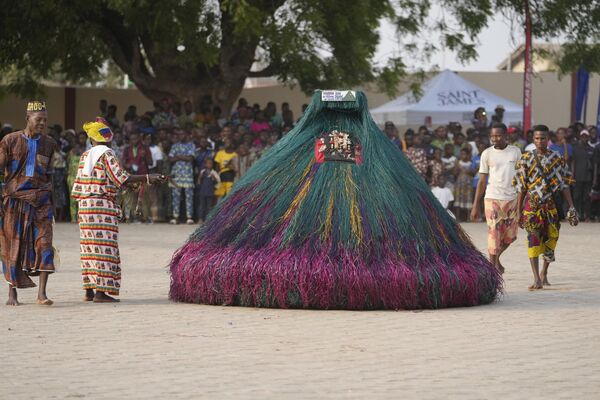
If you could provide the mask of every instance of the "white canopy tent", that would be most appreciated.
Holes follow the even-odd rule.
[[[483,89],[449,70],[445,70],[422,85],[423,96],[418,100],[409,92],[370,111],[374,119],[379,125],[389,120],[400,126],[431,124],[430,125],[446,124],[450,122],[458,122],[469,124],[473,118],[473,114],[476,108],[484,107],[488,113],[492,114],[497,105],[502,105],[505,110],[503,122],[507,124],[517,124],[522,122],[522,106]]]

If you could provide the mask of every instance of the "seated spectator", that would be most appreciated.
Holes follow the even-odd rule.
[[[150,116],[151,115],[145,114],[141,117],[140,122],[140,124],[138,128],[138,131],[142,134],[155,134],[156,132],[156,128],[152,124],[152,120]],[[129,136],[133,131],[128,133]],[[126,136],[127,140],[130,137]]]

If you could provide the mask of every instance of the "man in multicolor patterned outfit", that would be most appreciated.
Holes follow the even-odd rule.
[[[557,152],[548,149],[548,126],[538,125],[533,128],[534,132],[533,142],[537,148],[533,151],[524,153],[517,165],[517,170],[513,183],[519,194],[518,199],[519,225],[527,231],[528,247],[528,254],[535,282],[528,289],[535,290],[542,289],[544,285],[550,285],[547,278],[549,264],[555,260],[554,254],[559,235],[560,223],[557,210],[553,198],[553,194],[561,191],[569,206],[568,218],[571,225],[577,225],[578,221],[569,187],[574,181],[563,157]],[[539,268],[539,255],[543,256],[544,264],[540,274]]]
[[[177,142],[172,146],[168,156],[170,163],[172,163],[171,173],[173,182],[175,186],[172,190],[172,196],[173,218],[170,222],[172,224],[177,224],[180,212],[181,192],[183,190],[185,194],[185,203],[187,219],[187,224],[194,224],[193,218],[194,182],[194,176],[193,163],[195,156],[195,144],[189,139],[189,135],[186,131],[180,130],[176,134],[176,138]]]
[[[481,198],[485,191],[484,208],[488,230],[488,247],[489,259],[502,274],[505,270],[500,261],[501,254],[516,240],[518,227],[516,191],[512,185],[512,181],[516,171],[515,167],[522,154],[518,148],[507,143],[507,127],[501,123],[494,123],[492,127],[490,137],[493,146],[483,151],[480,161],[479,174],[479,179],[470,217],[473,222],[479,220]]]
[[[0,172],[4,174],[5,183],[2,203],[0,207],[0,244],[2,255],[2,267],[5,278],[9,285],[9,297],[6,304],[16,306],[20,304],[17,298],[17,289],[36,286],[29,276],[39,276],[39,284],[37,304],[44,305],[52,305],[53,301],[46,296],[46,286],[49,274],[55,272],[52,242],[53,235],[52,228],[53,217],[51,169],[51,158],[58,147],[56,142],[49,136],[44,134],[47,126],[47,114],[45,102],[33,101],[27,105],[26,129],[6,135],[0,143]]]

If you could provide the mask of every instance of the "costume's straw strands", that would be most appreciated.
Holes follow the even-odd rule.
[[[287,307],[333,309],[412,309],[478,305],[492,302],[502,289],[502,278],[436,200],[427,186],[402,154],[377,127],[369,114],[365,96],[358,92],[356,102],[321,102],[321,92],[316,92],[304,117],[295,128],[278,142],[235,186],[233,192],[217,205],[205,223],[174,256],[171,265],[171,299],[184,302],[269,307]],[[315,141],[324,133],[334,129],[350,133],[354,141],[360,144],[362,161],[355,163],[329,161],[315,162]]]

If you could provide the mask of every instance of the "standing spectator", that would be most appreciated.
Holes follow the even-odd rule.
[[[250,132],[254,134],[256,134],[263,131],[269,131],[271,128],[268,122],[266,121],[265,116],[263,111],[259,111],[256,113],[256,117],[250,126]]]
[[[428,131],[425,131],[422,135],[422,140],[421,146],[425,152],[427,159],[429,160],[434,158],[435,151],[436,149],[435,147],[431,145],[432,139],[431,133],[430,135]]]
[[[156,132],[156,128],[152,124],[152,119],[150,115],[149,114],[145,114],[141,117],[140,122],[138,129],[141,134],[153,134],[153,136]],[[130,135],[131,133],[132,132],[127,133]]]
[[[425,151],[421,146],[421,135],[409,135],[408,132],[405,137],[406,145],[407,145],[406,156],[409,161],[425,181],[427,177],[428,163]]]
[[[158,109],[152,119],[152,125],[159,128],[164,126],[169,127],[173,127],[176,125],[176,121],[175,117],[171,111],[169,101],[167,98],[163,98],[157,105]]]
[[[446,187],[445,177],[440,176],[435,186],[431,189],[433,194],[444,208],[450,215],[454,216],[450,209],[453,207],[454,197],[452,192],[453,191]]]
[[[485,133],[487,132],[488,120],[486,111],[484,107],[478,107],[474,112],[474,117],[472,120],[473,127],[481,133]]]
[[[199,173],[197,181],[197,188],[198,198],[197,209],[198,221],[200,224],[204,222],[214,203],[215,186],[220,183],[220,178],[218,173],[213,169],[213,160],[207,157],[204,161],[204,167]]]
[[[447,130],[445,126],[440,126],[434,132],[435,136],[431,143],[432,146],[444,151],[446,145],[448,144],[452,144],[452,142],[448,139],[448,135]]]
[[[180,116],[178,122],[180,127],[186,128],[186,127],[190,125],[195,126],[196,114],[193,110],[193,106],[191,102],[192,101],[186,100],[183,105],[184,111]]]
[[[443,171],[443,164],[441,160],[442,156],[442,151],[438,149],[434,149],[434,157],[430,160],[428,160],[428,167],[427,182],[432,186],[437,186],[439,181],[440,177],[442,177]],[[444,185],[446,183],[444,179]]]
[[[456,217],[460,221],[467,221],[469,216],[469,212],[472,207],[473,191],[472,184],[473,176],[471,166],[472,168],[472,162],[469,150],[463,147],[460,152],[455,168],[456,181],[454,187],[454,204]]]
[[[251,168],[253,164],[256,160],[256,154],[250,150],[250,148],[245,144],[241,144],[238,148],[238,158],[237,156],[238,164],[237,169],[239,178],[241,177]]]
[[[107,116],[107,112],[108,104],[106,99],[102,99],[99,101],[99,105],[100,117],[104,118]]]
[[[72,188],[78,172],[81,155],[86,151],[87,134],[84,132],[79,132],[73,143],[72,147],[67,150],[67,182],[68,188]],[[69,205],[70,223],[78,223],[78,201],[71,196],[69,196]]]
[[[588,144],[590,147],[595,148],[600,144],[600,140],[599,142],[598,137],[597,127],[595,126],[589,126],[587,130],[588,130],[590,136]]]
[[[398,131],[395,125],[392,121],[387,121],[384,125],[384,132],[395,146],[399,149],[403,151],[405,150],[403,144],[403,143],[398,136]]]
[[[551,143],[548,147],[550,150],[558,152],[564,159],[567,164],[569,164],[571,156],[572,158],[573,149],[572,145],[568,143],[566,139],[567,133],[567,128],[562,127],[557,130],[555,136],[555,141]]]
[[[446,180],[446,185],[451,188],[453,188],[455,181],[455,177],[454,173],[457,160],[457,158],[454,154],[454,145],[448,142],[443,149],[444,153],[441,159],[443,166],[443,174]]]
[[[481,155],[486,148],[484,144],[480,142],[479,145],[478,154],[472,157],[471,166],[471,174],[473,175],[472,184],[472,193],[475,193],[480,178],[480,174],[478,173],[480,166]],[[478,213],[481,215],[484,213],[483,204],[479,205]],[[481,217],[477,222],[482,222],[483,220]]]
[[[508,144],[518,147],[523,153],[526,143],[521,137],[521,132],[520,128],[512,126],[508,128]]]
[[[283,128],[288,127],[293,127],[294,123],[294,120],[293,113],[290,108],[288,103],[284,102],[281,107],[282,111],[283,124]]]
[[[467,143],[465,143],[465,136],[461,133],[457,133],[453,135],[454,149],[454,154],[456,157],[460,157],[461,150],[463,149],[466,144],[470,150],[470,145]]]
[[[134,114],[136,113],[135,108],[131,108],[136,106],[130,106],[130,110],[124,115],[123,134],[124,132],[125,137],[129,137],[130,134],[134,131],[138,129],[138,117]]]
[[[124,137],[122,133],[118,131],[115,131],[113,140],[111,143],[111,147],[120,163],[124,163],[124,153],[126,146],[124,139]]]
[[[149,185],[145,187],[143,203],[144,209],[144,213],[149,216],[146,222],[151,224],[160,219],[158,212],[159,208],[158,199],[158,185]],[[150,149],[150,151],[152,158],[152,163],[149,167],[149,171],[151,174],[160,175],[160,171],[162,170],[163,154],[160,148],[156,144],[154,136],[150,134],[145,134],[143,140],[143,144]]]
[[[134,132],[130,135],[129,144],[124,151],[123,159],[126,171],[130,174],[135,175],[145,175],[150,173],[149,169],[152,164],[152,157],[150,149],[142,143],[140,136],[138,132]],[[128,222],[132,221],[137,222],[137,216],[135,215],[135,211],[138,200],[138,193],[132,190],[123,195],[125,220]],[[142,217],[147,218],[147,214]]]
[[[67,164],[65,152],[57,147],[51,159],[52,183],[53,189],[52,193],[53,197],[53,204],[55,212],[56,220],[62,222],[66,222],[66,210],[68,203],[68,195],[66,179],[67,177]]]
[[[137,114],[137,107],[134,105],[129,105],[127,110],[125,114],[124,115],[124,121],[133,121],[135,122],[139,118]]]
[[[181,192],[183,189],[185,196],[185,204],[187,220],[186,224],[194,224],[193,216],[194,180],[193,165],[195,154],[195,144],[190,140],[189,135],[186,131],[179,130],[174,138],[175,142],[171,148],[169,154],[169,160],[171,164],[171,173],[175,187],[172,190],[172,211],[173,217],[169,223],[177,225],[179,217],[181,198]]]
[[[265,110],[265,116],[273,129],[280,131],[282,127],[283,123],[283,117],[277,113],[276,104],[272,101],[267,103]]]
[[[117,117],[117,106],[113,104],[111,104],[108,108],[107,114],[105,118],[105,119],[109,124],[112,129],[115,129],[120,128],[120,122]]]
[[[496,122],[503,123],[503,121],[505,110],[503,105],[497,105],[494,111],[495,111],[494,115]]]
[[[573,199],[575,207],[581,220],[584,221],[591,219],[591,205],[590,194],[592,186],[593,174],[593,162],[594,148],[589,146],[589,132],[583,129],[580,133],[580,142],[576,144],[573,148],[571,163],[571,167],[575,182],[573,190]]]
[[[214,160],[218,167],[220,179],[220,182],[215,191],[215,195],[218,199],[227,195],[231,190],[233,186],[233,183],[236,177],[236,160],[237,154],[230,138],[226,138],[224,141],[224,149],[218,151],[215,156]]]

